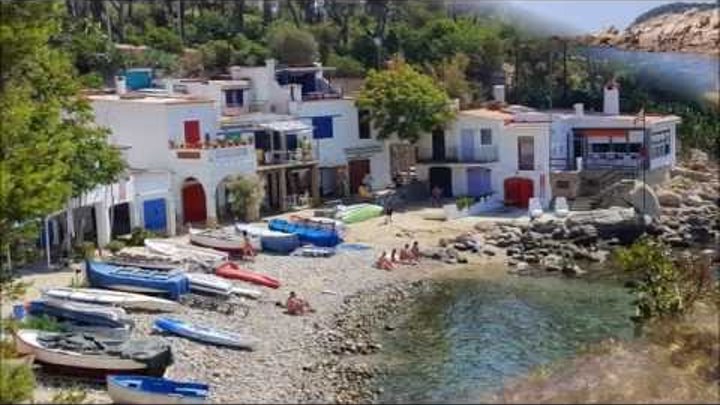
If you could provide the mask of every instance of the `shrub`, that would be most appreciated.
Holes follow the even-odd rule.
[[[275,57],[282,63],[290,65],[309,65],[316,61],[318,56],[318,45],[313,35],[308,31],[289,25],[282,24],[273,28],[268,37],[268,46]]]
[[[128,246],[144,246],[144,240],[147,238],[151,238],[156,235],[153,232],[140,227],[136,227],[132,229],[130,238],[128,241]]]
[[[473,197],[465,196],[461,197],[456,198],[456,205],[458,209],[458,210],[462,210],[468,208],[473,205],[475,201]]]
[[[53,404],[82,404],[86,402],[87,396],[87,392],[79,388],[71,388],[67,389],[64,389],[54,395],[50,402]]]
[[[23,365],[13,366],[3,365],[0,369],[0,403],[18,403],[32,399],[33,393],[35,386],[35,378],[32,370],[29,365]]]
[[[710,272],[710,261],[705,258],[687,256],[674,260],[668,247],[662,243],[644,236],[628,248],[623,248],[616,251],[614,258],[621,268],[630,274],[634,278],[626,285],[636,296],[635,304],[637,308],[637,315],[632,320],[642,323],[653,318],[673,317],[685,314],[697,300],[707,296],[716,288]]]
[[[145,39],[145,43],[150,47],[163,51],[175,54],[180,54],[183,50],[183,44],[181,38],[171,30],[163,27],[149,27],[146,32]]]
[[[106,245],[106,248],[112,252],[110,253],[116,254],[120,251],[125,247],[125,243],[121,241],[117,240],[112,241]]]
[[[342,56],[332,52],[327,59],[327,65],[331,67],[335,67],[336,71],[332,73],[332,76],[339,77],[364,77],[365,73],[365,69],[362,63],[350,56]]]
[[[94,243],[86,241],[74,246],[74,249],[76,258],[86,260],[94,258],[96,253],[96,247]]]
[[[260,179],[256,176],[237,176],[229,181],[226,187],[229,195],[230,205],[230,210],[235,218],[247,221],[256,220],[259,216],[259,209],[265,194],[265,189]]]
[[[17,329],[31,329],[44,331],[49,332],[64,332],[65,328],[54,318],[46,315],[40,316],[29,316],[22,321],[17,324]]]

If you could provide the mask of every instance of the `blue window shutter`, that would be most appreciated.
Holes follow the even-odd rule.
[[[333,134],[332,117],[330,116],[323,116],[319,117],[312,117],[313,133],[313,139],[333,138]]]

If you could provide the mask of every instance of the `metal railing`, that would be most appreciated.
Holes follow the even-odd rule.
[[[498,161],[498,147],[495,145],[476,146],[471,152],[465,151],[460,151],[457,146],[452,146],[446,149],[444,155],[439,157],[434,155],[432,148],[419,148],[417,160],[421,163],[489,163]]]
[[[314,151],[311,150],[304,153],[300,148],[295,150],[273,151],[267,151],[263,152],[261,157],[258,155],[260,165],[268,165],[291,164],[310,162],[314,160]]]

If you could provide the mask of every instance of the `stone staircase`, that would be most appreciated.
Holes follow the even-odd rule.
[[[587,211],[592,210],[598,207],[604,198],[612,190],[618,187],[619,184],[623,184],[628,180],[634,180],[637,174],[633,171],[615,170],[610,170],[589,181],[585,180],[581,182],[579,193],[577,198],[569,202],[569,207],[571,211]]]

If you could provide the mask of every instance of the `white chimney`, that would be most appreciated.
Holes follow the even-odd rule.
[[[613,79],[604,86],[603,95],[603,113],[607,115],[619,115],[619,86]]]
[[[505,103],[505,86],[503,85],[494,85],[493,88],[493,96],[494,100],[501,103]]]
[[[272,73],[273,77],[275,75],[276,65],[276,60],[271,58],[265,60],[265,64],[268,71]]]
[[[579,116],[583,116],[584,114],[584,104],[582,103],[575,103],[574,105],[575,115]]]
[[[118,75],[116,76],[115,77],[115,82],[116,94],[121,95],[123,95],[127,93],[126,79],[124,76]]]

